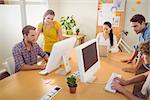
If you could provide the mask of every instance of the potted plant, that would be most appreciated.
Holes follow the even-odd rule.
[[[78,28],[76,28],[76,35],[79,35],[80,29]]]
[[[69,35],[73,35],[74,34],[73,29],[74,29],[76,25],[76,21],[74,19],[72,14],[71,18],[70,16],[64,16],[60,18],[60,22],[63,30],[65,34]]]
[[[70,91],[70,93],[76,93],[76,86],[77,88],[76,78],[73,76],[71,76],[67,78],[67,83],[69,87]]]

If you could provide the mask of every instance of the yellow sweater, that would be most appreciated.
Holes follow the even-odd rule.
[[[58,33],[58,29],[62,26],[56,21],[54,21],[54,23],[52,27],[51,28],[47,28],[44,24],[44,27],[42,23],[39,23],[38,28],[40,30],[42,30],[42,26],[43,26],[43,30],[44,40],[44,49],[43,47],[44,52],[49,52],[50,53],[52,49],[53,44],[55,43],[59,40]]]

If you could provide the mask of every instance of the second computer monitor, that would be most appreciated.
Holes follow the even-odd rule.
[[[100,62],[99,53],[98,44],[96,39],[93,39],[89,41],[84,43],[85,44],[79,45],[81,46],[76,47],[76,52],[78,60],[78,64],[80,76],[80,80],[83,82],[93,82],[91,81],[95,80],[96,77],[94,75],[100,66]]]
[[[63,58],[66,65],[67,66],[69,62],[69,58],[72,50],[76,42],[76,37],[72,37],[67,39],[66,39],[58,42],[53,45],[52,52],[51,50],[50,56],[48,60],[48,62],[45,69],[46,72],[49,73],[53,71],[58,68],[63,60]],[[67,69],[65,70],[69,70],[71,69]]]

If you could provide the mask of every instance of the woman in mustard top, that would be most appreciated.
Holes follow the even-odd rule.
[[[59,24],[60,23],[54,20],[55,14],[56,13],[52,10],[47,10],[44,15],[43,18],[43,22],[39,23],[38,26],[38,31],[39,35],[41,33],[43,33],[44,37],[44,52],[46,52],[49,56],[50,54],[50,53],[52,49],[53,44],[57,42],[58,41],[63,39],[61,27],[61,25]]]

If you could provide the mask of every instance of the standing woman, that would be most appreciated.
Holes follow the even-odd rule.
[[[112,28],[112,26],[110,22],[104,22],[103,27],[103,33],[99,33],[96,38],[98,39],[98,44],[101,45],[107,45],[108,47],[108,51],[111,52],[118,52],[119,50],[117,46],[117,41],[116,37],[113,33]]]
[[[53,44],[57,42],[58,41],[63,39],[61,25],[59,24],[60,23],[54,20],[55,14],[56,13],[52,10],[47,10],[44,15],[43,18],[43,22],[39,23],[38,26],[38,34],[39,32],[38,36],[40,33],[43,33],[44,37],[44,49],[43,47],[44,52],[46,52],[49,56],[52,49],[53,45]]]

